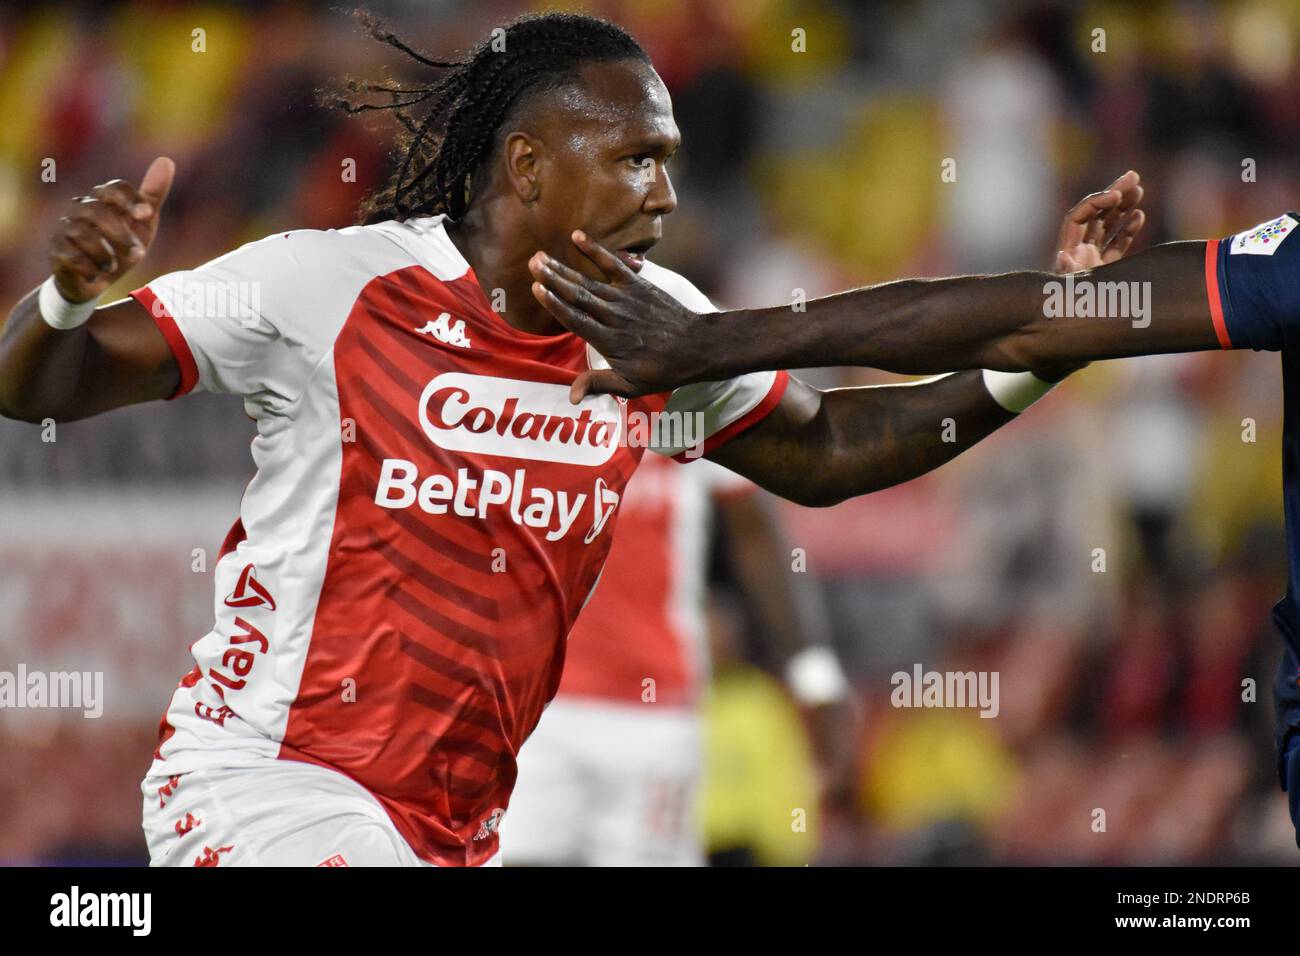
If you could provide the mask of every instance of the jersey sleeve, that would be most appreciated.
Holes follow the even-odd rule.
[[[661,427],[656,429],[649,449],[682,462],[689,462],[709,454],[766,417],[779,403],[788,385],[788,372],[782,370],[751,373],[719,382],[694,383],[674,390],[665,409],[668,424],[681,421],[681,427]],[[704,294],[684,277],[646,261],[642,275],[696,313],[719,311]]]
[[[317,364],[330,347],[337,323],[331,322],[330,273],[337,272],[342,237],[333,231],[299,230],[254,241],[193,269],[167,273],[129,294],[146,308],[166,339],[181,370],[180,383],[172,399],[196,389],[240,395],[253,402],[291,402],[300,395]]]
[[[1226,349],[1280,350],[1284,345],[1300,338],[1300,239],[1292,238],[1300,228],[1300,214],[1290,212],[1248,231],[1207,243],[1205,263],[1206,282],[1212,320],[1220,345]]]

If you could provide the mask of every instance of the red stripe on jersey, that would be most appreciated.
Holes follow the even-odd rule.
[[[486,577],[492,573],[489,567],[484,565],[480,553],[458,541],[420,522],[418,518],[404,511],[395,513],[394,519],[413,539],[422,543],[433,552],[443,557],[455,560],[468,571]],[[384,456],[375,454],[376,469],[381,464]]]
[[[477,727],[493,732],[499,730],[499,725],[493,714],[486,710],[465,706],[455,699],[419,685],[411,685],[410,696],[413,702],[436,712],[456,718],[453,722],[449,722],[447,726],[462,730]],[[490,767],[495,766],[496,760],[493,758],[480,761]]]
[[[359,337],[357,343],[359,347],[382,373],[397,386],[405,391],[414,391],[418,394],[419,384],[411,380],[392,359],[385,354],[381,346],[370,339],[365,337]]]
[[[177,362],[180,372],[180,382],[174,393],[168,397],[168,401],[181,396],[192,390],[198,381],[198,369],[192,353],[174,318],[149,287],[145,286],[130,292],[129,296],[141,304],[151,317],[162,333]]]
[[[458,622],[430,605],[411,595],[404,589],[394,584],[386,594],[387,599],[403,609],[422,624],[438,633],[445,638],[491,658],[499,658],[501,652],[500,643],[495,637]]]
[[[765,418],[779,403],[788,385],[789,377],[785,370],[779,370],[769,391],[762,401],[743,416],[707,438],[699,455],[693,457],[705,456]],[[688,448],[673,456],[674,460],[685,463],[693,459],[687,455]]]
[[[1214,328],[1221,348],[1227,350],[1234,348],[1227,331],[1222,306],[1221,295],[1218,277],[1218,262],[1219,240],[1211,240],[1206,243],[1205,264],[1205,280],[1209,307]]]
[[[393,545],[382,542],[377,545],[377,550],[394,568],[401,575],[422,585],[434,595],[451,601],[456,605],[494,624],[501,620],[499,603],[495,600],[429,571],[418,559],[409,557]]]
[[[482,683],[488,685],[493,697],[499,697],[505,689],[500,681],[490,674],[463,665],[437,652],[414,640],[404,633],[399,633],[399,646],[401,651],[439,677],[460,683]]]

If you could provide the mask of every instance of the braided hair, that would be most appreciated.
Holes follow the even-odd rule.
[[[473,199],[485,162],[491,156],[499,128],[525,95],[560,88],[577,79],[580,68],[587,63],[630,59],[651,62],[642,47],[622,29],[602,19],[571,13],[526,14],[494,30],[462,59],[448,62],[431,59],[392,34],[375,15],[358,9],[356,17],[370,36],[399,50],[420,65],[440,72],[424,86],[346,79],[346,89],[358,99],[333,90],[320,93],[321,104],[353,114],[374,110],[388,111],[401,125],[393,157],[396,167],[389,180],[362,203],[357,221],[364,223],[445,214],[452,220],[461,220]],[[388,97],[388,102],[369,102],[376,95]]]

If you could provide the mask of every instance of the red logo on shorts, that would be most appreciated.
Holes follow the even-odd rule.
[[[318,864],[316,868],[325,867],[348,867],[349,865],[341,854],[335,854]]]
[[[201,821],[194,817],[192,813],[187,812],[183,821],[178,820],[175,824],[175,829],[179,837],[183,836],[192,830],[197,826],[201,825]]]
[[[220,847],[215,850],[205,845],[203,849],[203,853],[201,857],[196,857],[194,867],[214,867],[218,865],[219,861],[219,854],[232,852],[233,845]]]
[[[157,790],[159,798],[159,809],[165,807],[167,798],[173,795],[174,789],[179,786],[180,778],[179,774],[168,777],[168,782]]]
[[[243,608],[266,606],[272,611],[276,610],[276,605],[271,593],[254,577],[254,565],[250,563],[243,570],[232,593],[225,600],[225,604],[230,607]]]

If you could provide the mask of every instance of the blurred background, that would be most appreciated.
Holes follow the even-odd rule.
[[[1270,685],[1280,650],[1268,612],[1286,586],[1280,488],[1281,369],[1272,354],[1212,353],[1093,365],[962,459],[919,481],[823,511],[780,505],[781,524],[829,603],[835,640],[862,710],[854,811],[792,831],[789,807],[816,799],[798,718],[771,677],[767,641],[732,604],[730,568],[716,561],[718,681],[706,712],[729,772],[711,774],[705,816],[714,853],[768,864],[1296,862],[1299,858],[1273,765]],[[1050,267],[1057,222],[1068,206],[1131,167],[1143,174],[1149,225],[1139,244],[1231,234],[1300,205],[1299,2],[1022,3],[795,0],[615,0],[558,6],[609,16],[642,41],[671,92],[685,143],[671,168],[680,203],[653,258],[693,280],[722,307],[775,304],[902,276]],[[69,199],[112,177],[137,181],[154,155],[173,156],[179,171],[152,254],[120,292],[281,229],[348,226],[362,195],[385,175],[389,127],[316,108],[313,91],[349,75],[405,74],[406,61],[358,32],[345,12],[326,4],[143,2],[0,9],[0,299],[6,309],[48,274],[44,240]],[[139,790],[165,702],[212,618],[211,565],[251,472],[252,425],[235,398],[202,394],[59,427],[54,442],[39,427],[0,420],[0,668],[104,670],[106,713],[95,721],[68,711],[0,711],[0,863],[144,863]],[[557,4],[414,0],[367,4],[417,47],[439,55],[468,47],[509,16]],[[999,672],[1001,714],[892,708],[890,674],[922,668]],[[804,377],[823,387],[892,380],[866,370],[814,370]],[[765,748],[752,735],[776,723],[791,745]],[[356,182],[340,177],[340,156],[356,159]],[[1107,808],[1106,833],[1092,830],[1094,807]],[[193,29],[204,30],[206,52],[192,53]]]

